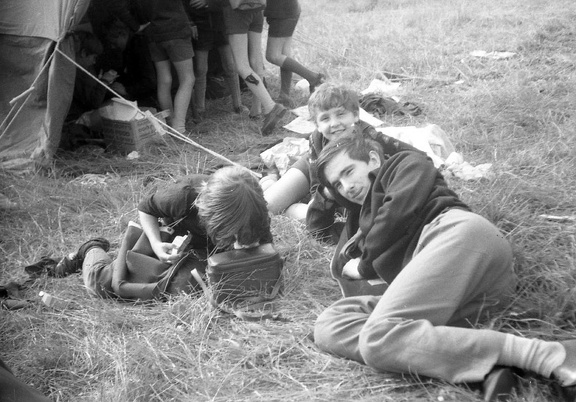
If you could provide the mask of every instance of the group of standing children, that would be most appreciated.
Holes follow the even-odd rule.
[[[192,16],[198,10],[205,8],[212,11],[210,15],[213,31],[212,35],[220,36],[219,26],[224,29],[236,72],[244,81],[252,94],[252,102],[249,115],[253,119],[258,119],[263,115],[264,119],[261,129],[263,135],[270,134],[279,120],[286,112],[285,106],[290,106],[289,95],[293,71],[309,81],[311,91],[325,79],[322,74],[312,72],[291,57],[291,41],[300,13],[300,7],[297,0],[268,0],[265,6],[247,9],[235,8],[229,0],[192,0],[190,3],[193,8]],[[280,67],[280,77],[281,85],[278,102],[272,98],[264,81],[264,66],[262,54],[262,35],[264,24],[264,16],[266,16],[269,27],[266,55],[268,61]],[[195,90],[195,106],[200,116],[204,111],[205,74],[207,61],[204,55],[196,64],[196,72],[202,75],[202,80]],[[235,112],[241,112],[238,85],[228,77],[230,89],[233,96],[233,107]],[[220,45],[219,49],[225,67],[225,71],[229,71],[230,59],[227,48],[222,55],[224,47]],[[208,36],[209,32],[198,30],[198,43],[204,42],[203,35]],[[222,11],[223,24],[215,22],[220,16],[213,11]]]
[[[241,102],[240,77],[252,94],[252,101],[248,117],[254,120],[263,119],[261,133],[266,136],[271,133],[290,105],[290,90],[293,72],[308,80],[311,92],[325,79],[323,74],[311,71],[292,58],[291,41],[300,13],[299,0],[270,0],[258,7],[245,9],[228,0],[145,0],[134,2],[121,1],[111,5],[109,0],[95,0],[90,9],[103,12],[91,12],[93,30],[108,42],[115,43],[106,34],[117,24],[125,27],[125,37],[144,36],[147,40],[147,50],[153,63],[156,74],[156,93],[158,105],[161,109],[170,111],[169,124],[175,131],[186,133],[186,115],[191,104],[195,121],[201,120],[205,114],[205,102],[210,50],[217,49],[231,97],[234,113],[241,113],[244,109]],[[264,62],[262,52],[262,35],[264,24],[264,16],[268,17],[269,31],[266,53],[267,60],[280,68],[280,91],[276,102],[272,97],[264,81]],[[107,14],[112,24],[102,14],[113,6],[117,16]],[[174,93],[174,83],[173,71],[177,76],[177,86]],[[122,96],[127,91],[119,91]]]

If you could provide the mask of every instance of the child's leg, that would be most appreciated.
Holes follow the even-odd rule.
[[[252,116],[256,116],[260,114],[260,103],[256,101],[259,98],[257,92],[262,93],[262,89],[265,89],[259,77],[251,69],[248,57],[248,34],[233,34],[228,36],[229,42],[233,56],[234,61],[238,75],[243,78],[248,87],[252,93],[253,97],[250,114]]]
[[[111,266],[112,260],[106,251],[101,248],[95,247],[87,251],[87,253],[82,264],[82,276],[84,284],[89,293],[103,297],[107,296],[106,290],[104,284],[108,285],[109,289],[112,278],[112,270]]]
[[[245,34],[237,34],[229,35],[229,40],[238,73],[245,81],[248,87],[256,98],[260,102],[265,113],[269,113],[274,106],[274,101],[272,100],[259,75],[252,69],[248,54],[249,52],[245,50],[250,48],[254,52],[255,47],[254,43],[249,43],[249,34],[253,39],[255,33],[251,33]],[[263,64],[260,61],[260,65],[258,68],[262,69]],[[254,107],[252,110],[252,114],[254,114]],[[255,60],[254,64],[259,64]]]
[[[306,196],[310,190],[309,186],[310,186],[308,179],[304,173],[298,169],[294,168],[290,168],[279,180],[266,189],[264,196],[267,202],[269,211],[275,214],[281,213],[294,203],[296,203]]]
[[[268,37],[266,52],[266,59],[271,63],[280,67],[280,93],[279,97],[281,100],[288,99],[290,91],[292,78],[292,71],[287,69],[282,66],[286,59],[291,56],[291,37]]]
[[[308,209],[308,204],[304,203],[300,203],[298,202],[291,205],[286,209],[285,214],[288,217],[298,220],[302,222],[305,222]]]
[[[185,121],[194,85],[193,63],[191,58],[186,60],[175,62],[173,63],[177,73],[179,81],[179,86],[174,99],[174,113],[172,121],[172,127],[177,131],[183,133],[185,130]]]
[[[293,34],[298,21],[298,17],[286,19],[268,19],[269,25],[268,39],[266,53],[266,57],[269,62],[280,67],[281,87],[281,96],[288,96],[291,82],[291,73],[296,73],[308,81],[310,85],[311,92],[323,81],[323,74],[313,72],[292,58],[292,54],[291,47]]]
[[[241,111],[242,102],[241,101],[241,94],[239,81],[239,77],[235,66],[231,48],[229,44],[218,47],[218,50],[221,58],[222,66],[225,74],[229,89],[231,93],[232,103],[234,111],[238,113]]]
[[[208,66],[208,62],[209,50],[196,50],[194,59],[195,71],[194,97],[194,105],[196,112],[201,113],[205,113],[205,101],[207,78]]]
[[[173,106],[171,94],[172,79],[170,63],[168,60],[154,62],[156,68],[157,80],[157,92],[158,102],[162,110],[169,110],[172,117],[173,111]]]
[[[261,32],[249,31],[248,34],[248,56],[251,69],[261,78],[264,77],[264,65],[262,51],[262,36]],[[266,114],[270,113],[275,104],[274,100],[271,97],[262,79],[260,79],[260,83],[258,86],[258,92],[255,92],[262,106],[262,110]]]

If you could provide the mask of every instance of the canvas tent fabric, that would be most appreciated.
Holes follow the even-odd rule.
[[[0,168],[10,170],[31,171],[50,162],[58,147],[64,120],[71,102],[76,71],[75,66],[61,54],[56,49],[73,58],[74,54],[73,40],[68,34],[80,21],[88,8],[89,0],[52,0],[48,1],[28,0],[0,0]]]

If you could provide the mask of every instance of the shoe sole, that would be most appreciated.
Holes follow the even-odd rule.
[[[498,368],[491,371],[483,382],[484,396],[484,402],[497,402],[510,401],[513,391],[517,385],[517,380],[511,369],[506,367]]]

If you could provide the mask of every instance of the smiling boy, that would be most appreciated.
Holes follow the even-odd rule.
[[[342,267],[342,274],[352,279],[380,278],[390,284],[382,296],[367,295],[343,298],[329,307],[318,317],[315,327],[315,342],[321,349],[365,364],[377,370],[434,377],[456,383],[485,381],[485,400],[496,400],[494,392],[510,393],[512,375],[503,367],[516,367],[554,378],[563,386],[576,385],[576,341],[552,342],[524,338],[491,330],[470,328],[488,313],[506,302],[514,289],[515,279],[512,267],[512,249],[502,233],[490,222],[470,210],[448,186],[429,158],[419,153],[407,151],[390,156],[384,155],[379,143],[356,136],[345,136],[325,146],[318,159],[318,173],[321,183],[344,205],[354,204],[360,208],[349,208],[357,214],[348,218],[348,224],[361,231],[356,244],[360,253]]]
[[[357,135],[375,139],[381,144],[386,155],[391,155],[403,150],[415,150],[414,147],[378,132],[371,126],[359,119],[360,106],[357,93],[344,85],[331,83],[322,83],[310,97],[308,104],[311,120],[316,124],[316,129],[309,137],[309,152],[303,156],[275,183],[264,192],[270,212],[277,214],[286,211],[287,215],[306,222],[310,232],[324,238],[338,239],[339,231],[333,229],[335,211],[338,206],[322,189],[318,190],[319,183],[316,171],[316,161],[321,150],[329,143],[345,135]],[[301,202],[308,194],[313,200],[309,203]]]

